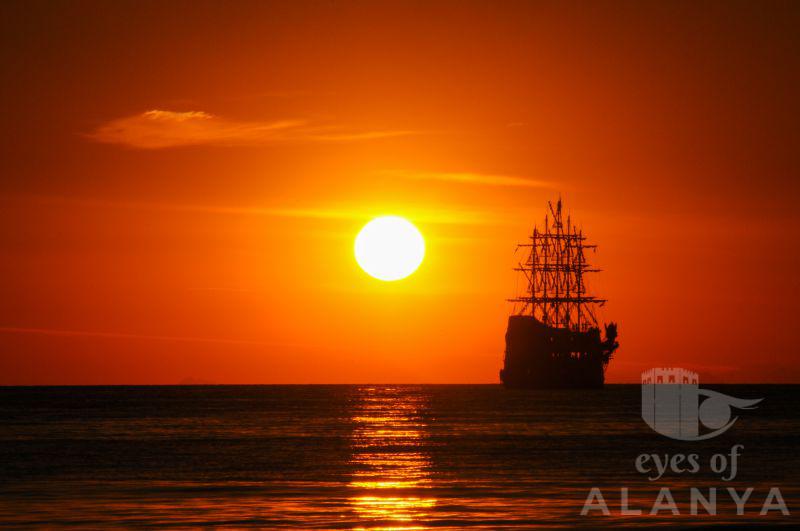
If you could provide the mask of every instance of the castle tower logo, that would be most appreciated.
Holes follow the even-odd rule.
[[[673,439],[685,441],[697,441],[713,438],[727,431],[739,418],[732,415],[732,408],[743,409],[753,409],[762,399],[741,399],[717,392],[700,388],[697,373],[680,368],[654,368],[642,373],[641,377],[642,409],[642,419],[655,431]]]

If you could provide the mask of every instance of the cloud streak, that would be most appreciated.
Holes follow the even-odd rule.
[[[79,338],[84,337],[114,339],[124,339],[192,343],[204,343],[234,345],[273,346],[297,346],[293,345],[279,344],[267,342],[233,339],[196,337],[190,336],[176,336],[148,335],[125,333],[76,330],[1,326],[0,333],[8,334],[41,335],[63,337],[74,337]]]
[[[471,172],[424,172],[404,170],[386,170],[380,173],[383,175],[407,179],[437,181],[456,183],[502,187],[513,187],[534,188],[551,189],[556,187],[554,183],[546,181],[530,179],[525,177]]]
[[[380,215],[392,213],[391,207],[387,211],[365,208],[347,207],[329,207],[315,206],[288,208],[269,206],[245,206],[171,203],[127,201],[69,197],[47,196],[37,196],[28,198],[37,203],[51,205],[75,206],[83,208],[98,208],[138,210],[187,213],[197,213],[219,215],[254,216],[327,220],[364,221]],[[476,225],[493,224],[503,224],[504,220],[487,212],[463,209],[421,208],[417,207],[413,215],[407,214],[415,220],[423,223]]]
[[[351,142],[412,135],[418,132],[405,130],[378,130],[356,131],[339,126],[315,124],[305,120],[249,121],[230,120],[201,111],[179,112],[155,109],[132,116],[115,119],[100,126],[86,136],[94,141],[140,149],[159,149],[197,145],[235,146],[240,145],[266,145],[285,142]]]

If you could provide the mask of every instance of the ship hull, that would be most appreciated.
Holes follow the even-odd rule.
[[[509,319],[506,335],[506,347],[504,367],[500,372],[500,377],[504,385],[509,388],[546,389],[569,388],[603,388],[605,369],[612,353],[616,346],[615,341],[601,340],[599,329],[595,328],[582,332],[547,326],[531,316],[523,315],[513,315]]]

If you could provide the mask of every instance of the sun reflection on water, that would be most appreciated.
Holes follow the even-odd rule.
[[[431,485],[430,472],[430,457],[422,451],[427,428],[422,416],[428,406],[428,398],[421,388],[381,386],[359,387],[354,403],[351,465],[354,471],[349,486],[355,493],[348,499],[357,517],[365,523],[363,529],[400,530],[426,529],[420,524],[436,504],[436,499],[426,494]]]

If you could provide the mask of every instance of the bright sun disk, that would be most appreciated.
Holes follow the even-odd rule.
[[[407,277],[417,269],[423,260],[425,252],[425,242],[419,230],[410,222],[402,217],[394,216],[382,216],[372,220],[363,227],[357,236],[355,242],[355,257],[357,262],[366,273],[377,279],[385,281],[394,281]]]

